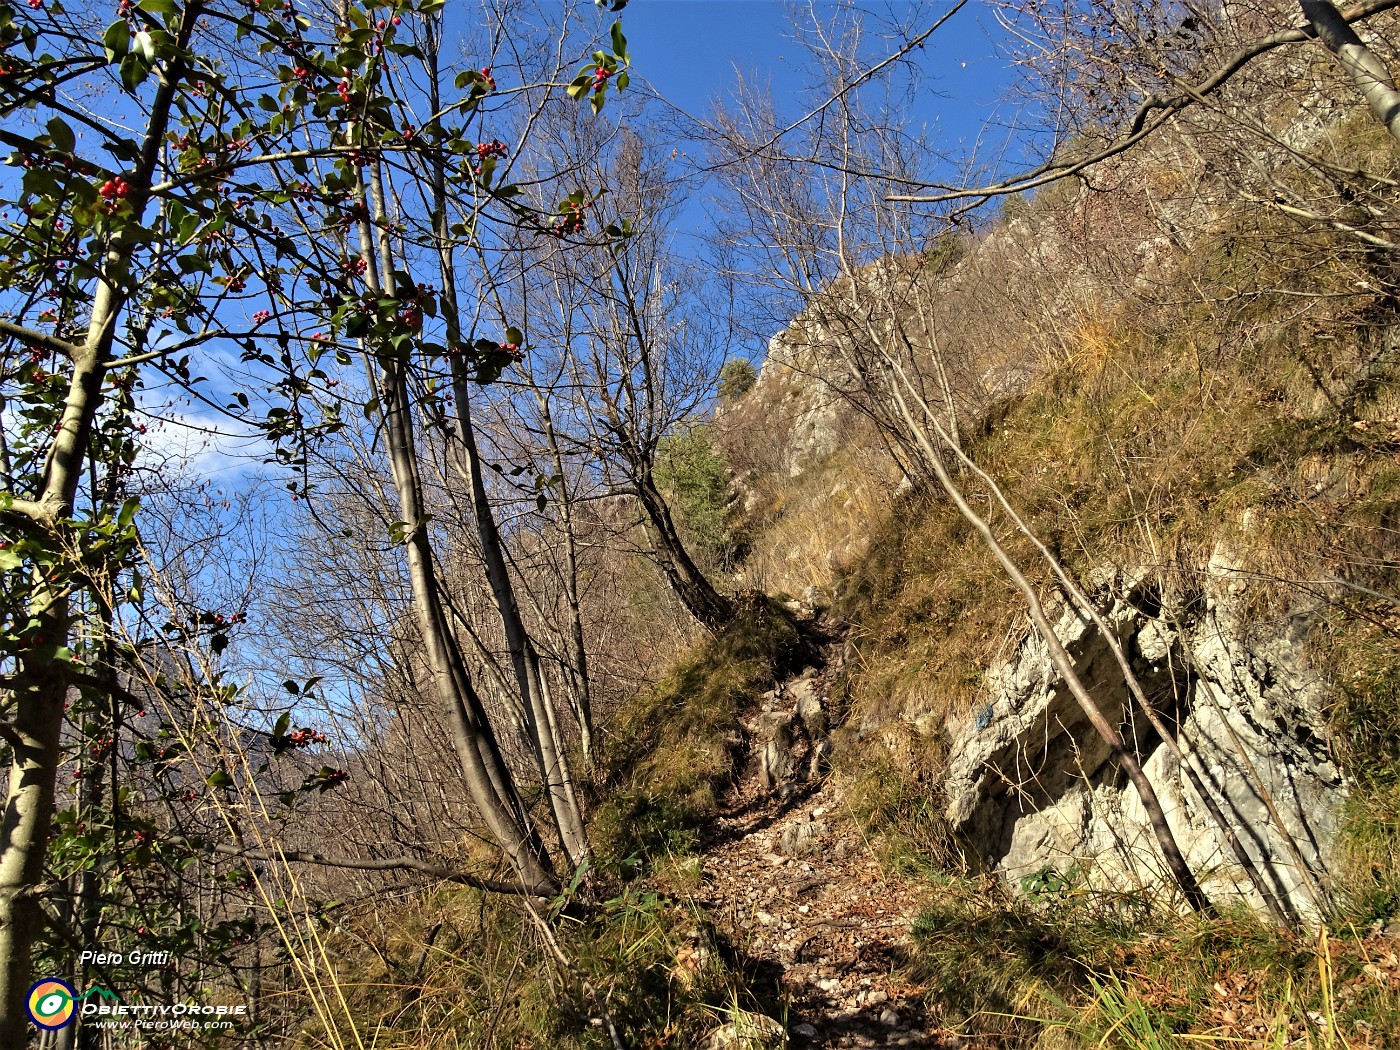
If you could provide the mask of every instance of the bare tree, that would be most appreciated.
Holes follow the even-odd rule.
[[[821,131],[822,140],[798,151],[834,158],[828,169],[814,169],[799,159],[785,180],[768,180],[756,173],[773,164],[773,146],[752,149],[751,144],[772,141],[771,129],[763,124],[764,107],[729,122],[721,151],[744,159],[729,166],[731,184],[747,215],[757,213],[765,229],[801,221],[788,215],[789,199],[763,194],[761,186],[800,180],[807,183],[806,197],[820,205],[802,216],[818,226],[821,235],[779,239],[767,234],[756,237],[757,251],[773,255],[768,272],[803,274],[835,271],[829,285],[812,291],[805,277],[793,291],[807,295],[807,309],[797,323],[808,328],[807,344],[821,349],[861,403],[970,524],[1027,603],[1030,618],[1056,670],[1088,720],[1136,788],[1161,853],[1174,881],[1191,907],[1206,912],[1212,907],[1177,843],[1155,789],[1143,771],[1140,757],[1103,713],[1054,630],[1039,594],[984,515],[973,508],[956,473],[975,468],[956,438],[958,413],[936,326],[920,326],[927,314],[910,305],[918,287],[907,275],[918,266],[907,262],[934,245],[915,213],[904,204],[892,203],[889,181],[852,175],[857,165],[877,157],[880,170],[890,170],[898,155],[897,134],[846,95],[836,100]],[[860,47],[861,23],[854,19],[843,24],[811,26],[812,52],[821,66],[820,82],[848,81]],[[925,286],[923,296],[938,294]]]
[[[540,258],[539,300],[532,314],[533,332],[554,344],[559,355],[559,408],[548,425],[574,447],[589,450],[602,470],[602,483],[610,493],[634,498],[655,560],[677,596],[700,623],[713,631],[725,626],[736,608],[695,563],[657,478],[658,451],[664,439],[700,410],[710,395],[724,355],[714,323],[695,307],[704,284],[697,271],[674,251],[669,221],[677,206],[676,189],[658,149],[630,130],[606,145],[590,141],[586,130],[565,122],[556,129],[556,148],[597,184],[609,183],[608,193],[589,204],[598,225],[622,236],[584,251],[554,251]]]

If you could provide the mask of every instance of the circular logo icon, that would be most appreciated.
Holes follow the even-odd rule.
[[[73,988],[63,980],[50,978],[38,981],[31,987],[26,1001],[28,1015],[35,1025],[44,1030],[59,1030],[70,1024],[74,1019],[76,994]]]

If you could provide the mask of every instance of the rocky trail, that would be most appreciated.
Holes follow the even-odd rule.
[[[823,775],[830,752],[828,696],[840,672],[841,644],[833,640],[822,664],[778,685],[744,721],[752,760],[724,801],[724,810],[712,829],[703,852],[700,885],[690,893],[752,969],[772,979],[788,1003],[787,1037],[793,1048],[897,1047],[944,1048],[968,1044],[935,1024],[927,1014],[921,988],[900,977],[912,923],[929,898],[926,882],[886,873],[856,828],[839,816],[843,800],[839,788]],[[780,1033],[744,1033],[731,1022],[712,1033],[705,1050],[753,1050],[782,1045]]]

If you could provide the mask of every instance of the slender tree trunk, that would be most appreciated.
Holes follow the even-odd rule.
[[[547,699],[539,658],[520,613],[485,484],[471,417],[469,382],[460,363],[453,362],[453,385],[457,406],[457,440],[467,468],[478,534],[495,605],[500,617],[526,711],[533,748],[563,847],[576,868],[592,858],[575,790],[573,778],[561,740],[552,704]]]
[[[645,292],[639,293],[626,271],[620,265],[612,271],[617,283],[617,300],[625,316],[618,319],[612,337],[620,346],[629,343],[636,347],[635,380],[629,369],[622,369],[616,396],[602,383],[602,396],[609,421],[632,486],[642,508],[655,557],[674,593],[702,625],[714,633],[724,629],[736,616],[733,601],[721,594],[691,559],[675,525],[667,502],[655,485],[656,420],[644,406],[655,406],[661,394],[660,366],[655,359],[657,351],[642,315],[648,310]]]
[[[1054,573],[1079,610],[1090,618],[1112,653],[1130,692],[1168,751],[1179,764],[1216,825],[1224,842],[1244,871],[1275,921],[1284,926],[1295,926],[1299,918],[1287,899],[1278,896],[1239,839],[1212,792],[1207,787],[1191,758],[1180,746],[1175,733],[1150,701],[1117,636],[1096,605],[1082,590],[1060,560],[1040,539],[1015,509],[995,480],[942,431],[929,405],[924,402],[901,365],[893,364],[898,380],[911,397],[919,399],[919,407],[959,463],[983,482],[1018,531],[1030,541]],[[1298,863],[1302,861],[1301,852],[1286,827],[1276,820]]]
[[[592,855],[557,719],[547,696],[538,654],[522,617],[511,580],[494,511],[487,492],[471,412],[471,381],[460,358],[452,359],[452,387],[456,405],[456,449],[464,463],[471,494],[475,524],[493,598],[504,631],[526,717],[531,746],[550,805],[551,814],[563,848],[574,868],[591,861]],[[433,205],[442,294],[440,299],[448,344],[457,347],[463,339],[447,215],[445,175],[440,159],[435,159],[431,173]],[[438,111],[439,80],[437,36],[433,36],[426,51],[431,106]]]
[[[1400,94],[1389,71],[1379,57],[1361,38],[1330,0],[1300,0],[1301,10],[1322,46],[1331,53],[1338,64],[1360,90],[1375,117],[1394,139],[1400,142]]]
[[[581,609],[578,546],[572,502],[566,489],[566,480],[561,484],[561,495],[557,503],[564,541],[565,568],[563,582],[568,609],[568,622],[565,643],[571,703],[579,729],[581,750],[586,766],[593,766],[594,732],[588,662]],[[546,437],[555,473],[562,479],[566,478],[564,464],[547,398],[540,397],[539,402]]]
[[[60,742],[68,683],[50,653],[68,640],[71,628],[70,599],[64,580],[51,581],[36,571],[28,611],[35,624],[29,649],[20,656],[12,690],[16,714],[6,733],[13,750],[6,804],[0,823],[0,1047],[25,1047],[29,1031],[25,998],[33,979],[32,948],[46,921],[39,895],[54,804],[57,769],[62,757]],[[84,468],[118,320],[130,293],[129,258],[122,249],[112,248],[101,262],[85,343],[73,349],[73,370],[65,403],[31,513],[13,511],[26,529],[41,534],[59,550],[68,545],[63,521],[70,517]],[[135,192],[128,198],[134,222],[139,222],[149,203],[149,188],[159,161],[181,67],[178,60],[160,73],[138,159],[130,180]],[[199,0],[192,0],[184,10],[176,41],[179,50],[186,48],[200,11]]]
[[[558,886],[549,855],[528,819],[446,617],[424,514],[405,368],[401,361],[382,361],[377,385],[385,422],[385,441],[402,518],[411,530],[406,549],[414,603],[441,708],[451,728],[468,788],[481,816],[527,887],[546,894]],[[369,220],[359,220],[360,254],[366,265],[366,282],[375,296],[393,295],[391,258],[386,237],[381,232],[378,254]],[[375,188],[374,216],[384,219],[383,195]],[[368,206],[362,184],[359,189],[361,204]]]
[[[45,923],[40,895],[58,767],[61,760],[60,736],[68,685],[46,656],[31,652],[22,656],[13,689],[17,713],[8,733],[13,752],[8,797],[0,832],[0,1046],[23,1048],[28,1040],[25,995],[32,981],[32,948]],[[67,637],[69,599],[36,577],[29,615],[46,642]]]
[[[938,451],[927,438],[924,427],[911,410],[897,384],[890,382],[890,388],[902,415],[926,453],[930,468],[965,520],[971,524],[1026,601],[1031,620],[1046,647],[1048,656],[1091,725],[1108,746],[1116,762],[1136,788],[1160,851],[1173,878],[1189,905],[1198,912],[1211,913],[1213,908],[1180,850],[1155,790],[1143,771],[1137,756],[1126,744],[1120,732],[1105,717],[1075,669],[1073,659],[1058,638],[1035,589],[997,539],[988,522],[973,510],[952,478]]]
[[[673,591],[696,619],[711,632],[719,632],[732,621],[735,615],[735,603],[719,592],[694,563],[688,553],[671,516],[666,500],[657,488],[649,464],[634,462],[633,467],[635,492],[649,526],[648,531],[655,557]]]

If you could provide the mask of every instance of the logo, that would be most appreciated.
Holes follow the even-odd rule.
[[[62,980],[50,978],[38,981],[30,989],[26,1003],[28,1016],[38,1028],[46,1030],[59,1030],[72,1023],[74,1018],[76,993],[70,985]]]

